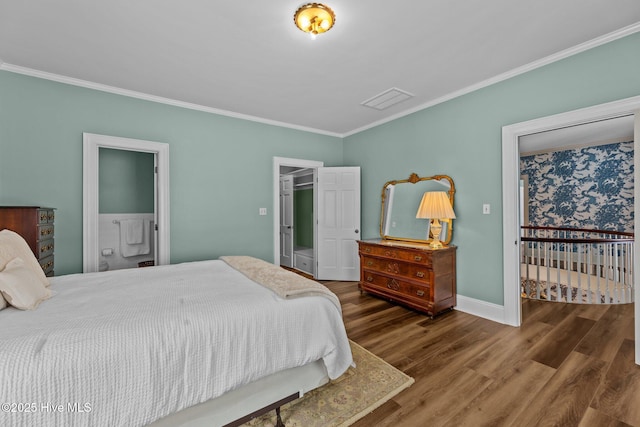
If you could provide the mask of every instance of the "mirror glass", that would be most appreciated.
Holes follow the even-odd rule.
[[[380,234],[383,239],[423,242],[427,242],[431,237],[429,233],[429,219],[416,218],[416,214],[424,193],[431,191],[443,191],[447,192],[455,212],[454,200],[455,188],[453,180],[448,175],[438,175],[427,177],[420,177],[413,172],[408,179],[390,181],[385,184],[382,191]],[[448,220],[441,220],[442,228],[440,235],[440,240],[448,245],[451,241],[453,233],[453,219]]]

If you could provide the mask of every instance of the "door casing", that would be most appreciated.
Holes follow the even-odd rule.
[[[164,143],[110,136],[87,133],[83,133],[83,272],[97,272],[99,261],[98,226],[99,204],[99,148],[105,148],[154,153],[157,170],[156,179],[156,202],[155,223],[159,227],[156,233],[157,251],[157,265],[170,264],[170,229],[169,206],[169,145]]]

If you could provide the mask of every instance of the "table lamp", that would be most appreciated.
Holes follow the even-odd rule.
[[[446,192],[437,191],[435,192],[425,192],[422,199],[415,218],[422,218],[431,219],[430,229],[433,236],[429,246],[433,249],[439,249],[443,248],[443,243],[439,240],[442,226],[438,220],[445,219],[453,219],[457,217],[454,212],[449,198]]]

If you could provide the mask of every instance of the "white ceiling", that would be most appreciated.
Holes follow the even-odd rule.
[[[634,115],[626,116],[603,120],[539,133],[521,136],[519,139],[519,148],[521,155],[526,155],[534,153],[554,151],[573,148],[619,142],[628,142],[634,140]]]
[[[640,30],[640,6],[637,0],[469,0],[447,1],[425,0],[326,0],[336,14],[336,26],[313,41],[293,25],[293,12],[304,2],[288,0],[181,0],[0,0],[0,68],[107,90],[154,99],[205,110],[339,136],[346,136],[538,65],[571,52]],[[382,111],[362,106],[362,102],[393,87],[416,96]]]

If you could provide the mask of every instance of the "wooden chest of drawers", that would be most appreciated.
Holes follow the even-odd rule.
[[[443,249],[433,250],[426,244],[377,239],[379,240],[358,241],[361,271],[359,287],[361,291],[365,291],[429,314],[431,317],[456,305],[456,246],[450,246]]]
[[[47,276],[54,276],[54,226],[55,214],[53,208],[22,206],[11,206],[9,207],[0,207],[0,230],[5,229],[9,229],[19,234],[25,239]]]

